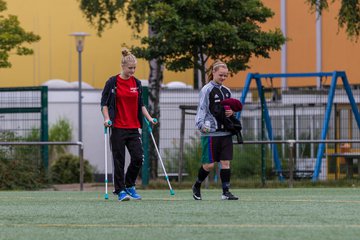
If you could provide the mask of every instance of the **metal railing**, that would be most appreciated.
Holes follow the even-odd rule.
[[[241,144],[288,144],[289,148],[289,154],[290,152],[288,168],[289,174],[289,187],[293,187],[293,182],[294,178],[293,174],[294,168],[294,155],[293,155],[296,144],[303,144],[310,143],[308,144],[325,143],[340,143],[338,144],[345,143],[360,143],[360,139],[352,139],[332,140],[298,140],[291,139],[287,140],[270,140],[250,141],[245,141]],[[240,145],[236,142],[233,143],[238,145]]]
[[[80,185],[80,191],[83,191],[84,177],[84,168],[83,149],[83,142],[22,142],[18,141],[20,142],[0,142],[0,146],[21,146],[34,145],[38,146],[43,145],[77,145],[79,148],[79,153],[80,171],[80,179],[79,177]]]

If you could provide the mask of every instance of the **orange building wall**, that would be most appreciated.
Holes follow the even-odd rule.
[[[356,42],[350,41],[345,33],[344,29],[339,30],[336,19],[337,18],[337,14],[340,8],[340,1],[335,1],[331,6],[333,9],[329,12],[324,12],[323,25],[323,70],[325,71],[342,70],[346,71],[349,81],[353,84],[360,84],[360,39]]]
[[[226,85],[233,88],[244,87],[246,77],[248,73],[264,73],[277,72],[277,73],[281,71],[281,52],[280,51],[276,52],[272,52],[269,59],[259,58],[252,57],[248,65],[251,68],[241,72],[226,80]],[[268,0],[263,1],[264,5],[270,8],[276,14],[264,24],[263,29],[267,31],[269,30],[273,30],[276,28],[280,28],[281,21],[280,10],[280,1]],[[278,79],[274,79],[274,85],[281,81]],[[255,87],[255,83],[252,83],[251,87]]]
[[[299,0],[291,1],[287,1],[288,5],[287,8],[288,12],[287,17],[288,24],[287,25],[287,32],[290,39],[288,42],[288,65],[287,72],[316,72],[316,16],[310,12],[308,5],[305,5],[305,1]],[[308,79],[300,78],[288,80],[288,86],[304,86],[311,85],[316,86],[316,78]]]
[[[21,56],[11,55],[10,60],[13,66],[8,69],[0,69],[0,87],[37,86],[51,79],[61,79],[70,82],[78,81],[78,54],[76,50],[74,37],[69,36],[70,33],[81,31],[90,33],[92,35],[85,38],[85,43],[84,50],[82,54],[82,81],[87,83],[97,88],[103,88],[105,82],[109,76],[120,72],[120,62],[122,45],[126,44],[127,46],[138,45],[138,41],[134,39],[132,30],[125,21],[120,18],[118,23],[114,24],[111,29],[106,29],[101,38],[97,36],[96,31],[86,20],[79,8],[79,2],[76,0],[7,0],[7,11],[0,13],[5,16],[10,14],[18,17],[21,27],[27,31],[31,31],[41,36],[41,40],[29,46],[36,52],[31,56]],[[188,84],[192,84],[193,71],[189,70],[185,72],[179,73],[164,71],[165,82],[175,80],[184,82]],[[135,75],[140,79],[148,79],[149,73],[149,66],[147,61],[139,59]],[[145,26],[143,34],[147,34],[147,29]]]
[[[50,79],[63,79],[70,82],[77,81],[78,71],[78,58],[73,37],[68,36],[69,33],[76,31],[90,32],[91,36],[86,38],[85,47],[83,54],[83,80],[97,88],[102,88],[108,76],[119,72],[120,53],[122,44],[133,45],[139,44],[132,36],[132,31],[122,19],[110,29],[105,31],[101,38],[96,35],[96,31],[87,22],[80,11],[78,1],[72,0],[7,0],[8,10],[4,13],[17,15],[23,28],[27,31],[32,31],[41,36],[41,41],[31,45],[35,52],[34,56],[21,56],[11,55],[10,60],[13,65],[12,69],[0,69],[0,87],[27,86],[37,86]],[[304,0],[287,0],[287,36],[289,40],[287,44],[287,72],[316,72],[316,17]],[[339,9],[340,1],[336,1],[330,5],[330,10],[323,13],[323,56],[322,71],[345,70],[351,84],[360,84],[360,45],[347,39],[345,31],[338,29],[336,17]],[[252,58],[249,63],[250,69],[239,73],[227,80],[226,85],[230,87],[243,87],[247,74],[251,72],[268,73],[281,73],[281,51],[270,53],[271,59]],[[275,16],[262,26],[264,30],[272,30],[281,26],[280,6],[281,0],[263,0],[264,4],[275,12]],[[164,83],[172,81],[181,81],[189,84],[193,84],[193,71],[189,70],[182,73],[164,72]],[[141,79],[147,79],[149,72],[148,62],[139,59],[136,76]],[[308,79],[288,79],[288,86],[316,85],[316,78]],[[274,79],[274,87],[281,87],[281,79]],[[270,87],[270,81],[264,81],[264,87]],[[147,34],[146,27],[143,34]]]
[[[316,18],[315,13],[311,12],[309,5],[303,0],[289,0],[287,3],[287,36],[289,40],[287,43],[287,73],[316,72]],[[337,23],[336,16],[339,10],[340,2],[336,1],[330,5],[329,11],[324,11],[322,18],[322,71],[345,71],[351,84],[360,84],[360,47],[359,43],[351,42],[347,37],[344,30],[339,30]],[[251,59],[250,64],[251,68],[232,77],[227,80],[226,85],[233,87],[243,87],[247,73],[281,73],[281,52],[273,52],[270,59],[255,58]],[[270,8],[275,12],[275,16],[265,24],[264,29],[281,28],[280,4],[280,0],[263,0],[264,4]],[[316,86],[316,78],[294,78],[288,80],[288,87],[301,86]],[[281,79],[273,79],[274,87],[281,87]],[[270,82],[265,80],[263,83],[265,87],[271,87]],[[324,79],[323,84],[329,84],[330,80]],[[255,87],[254,82],[250,87]]]

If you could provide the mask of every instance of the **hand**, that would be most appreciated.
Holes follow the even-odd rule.
[[[112,121],[109,119],[105,119],[104,124],[105,127],[111,127],[112,125]]]
[[[152,118],[147,120],[154,125],[158,124],[158,120],[156,118]]]
[[[201,132],[205,133],[209,133],[210,131],[210,129],[206,127],[202,127],[204,128],[201,128]]]
[[[231,108],[227,110],[225,110],[225,116],[227,117],[231,117],[234,113],[234,112]]]
[[[201,129],[200,131],[204,133],[209,133],[210,132],[210,128],[204,125]]]

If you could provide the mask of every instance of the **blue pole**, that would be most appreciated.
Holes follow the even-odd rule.
[[[250,72],[247,76],[245,83],[240,100],[241,104],[244,106],[247,94],[249,90],[251,81],[253,77],[252,78],[253,74],[251,73]],[[238,112],[236,117],[238,118],[236,119],[240,119],[241,114],[241,110],[240,112]]]
[[[321,140],[325,140],[327,133],[332,107],[335,92],[337,79],[338,78],[338,74],[337,72],[333,72],[331,84],[329,92],[326,110],[321,136]],[[312,182],[318,180],[319,173],[321,169],[322,159],[324,153],[325,147],[325,143],[320,143],[318,148],[316,164],[315,165],[314,173],[312,178]]]
[[[345,72],[340,72],[339,74],[341,77],[343,81],[343,84],[348,96],[351,107],[359,129],[360,131],[360,115],[358,110],[357,105],[354,99],[349,83],[346,75]]]
[[[279,160],[279,158],[276,144],[271,144],[272,151],[273,153],[273,157],[276,169],[279,174],[279,180],[281,181],[285,180],[283,179],[281,163]],[[273,137],[271,121],[269,115],[268,109],[266,103],[265,99],[263,102],[265,121],[268,133],[269,140],[274,140]],[[264,94],[262,90],[262,87],[260,78],[255,77],[256,82],[258,90],[259,96],[264,96]]]

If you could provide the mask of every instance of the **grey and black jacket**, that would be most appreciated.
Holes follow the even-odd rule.
[[[116,114],[116,85],[117,75],[116,75],[114,76],[113,76],[108,79],[102,92],[101,103],[101,111],[104,106],[108,106],[109,116],[111,121],[114,122],[114,121]],[[139,122],[142,128],[143,121],[142,106],[144,106],[142,98],[142,88],[141,81],[136,78],[135,79],[136,83],[138,92],[138,116]]]
[[[203,87],[200,92],[199,97],[199,104],[197,109],[197,113],[195,119],[195,125],[199,130],[203,128],[205,121],[210,121],[210,135],[224,136],[225,135],[230,135],[232,134],[225,129],[223,120],[225,115],[225,111],[223,106],[221,106],[220,102],[225,99],[231,98],[231,93],[230,89],[222,85],[217,84],[213,81],[211,81]]]

